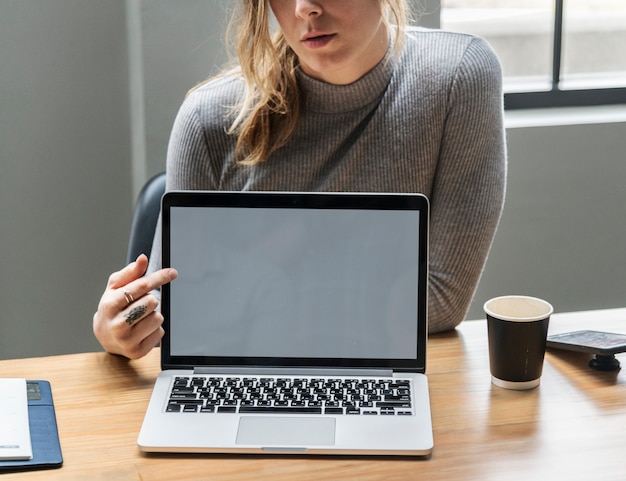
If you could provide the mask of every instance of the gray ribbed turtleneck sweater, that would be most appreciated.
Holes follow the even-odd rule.
[[[293,138],[264,163],[249,168],[233,163],[235,139],[226,134],[229,107],[235,105],[242,91],[242,80],[235,76],[218,78],[193,91],[184,102],[174,124],[167,156],[167,190],[242,190],[415,192],[426,194],[431,203],[429,311],[430,333],[453,328],[464,319],[485,262],[499,220],[504,198],[506,167],[500,65],[491,48],[483,40],[467,35],[411,28],[407,34],[400,58],[390,51],[384,61],[358,81],[346,86],[331,85],[300,74],[299,79],[306,105]],[[154,254],[150,271],[155,269],[159,256]],[[157,233],[153,253],[160,251]],[[364,121],[375,108],[366,126]]]

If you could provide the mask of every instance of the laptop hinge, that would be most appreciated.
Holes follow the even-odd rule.
[[[295,375],[308,376],[350,376],[389,377],[393,377],[393,371],[389,369],[360,369],[354,368],[350,369],[324,368],[293,368],[243,367],[208,367],[198,367],[194,368],[194,374],[220,374],[231,375],[238,374],[255,376],[262,375],[274,375],[291,376]]]

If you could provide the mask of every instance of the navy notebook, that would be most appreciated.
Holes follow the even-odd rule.
[[[27,380],[27,389],[29,424],[33,456],[30,460],[0,461],[0,472],[41,469],[49,469],[61,467],[63,461],[57,426],[54,405],[49,381],[35,380]]]

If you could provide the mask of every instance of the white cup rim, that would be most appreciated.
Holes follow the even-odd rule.
[[[519,295],[507,295],[493,298],[484,303],[483,309],[485,313],[493,318],[515,322],[530,322],[548,318],[553,312],[553,306],[548,302],[542,299],[535,297]],[[533,307],[522,315],[513,315],[505,313],[501,313],[497,312],[490,307],[493,303],[503,303],[508,300],[517,302],[519,306],[520,301],[528,307]],[[530,313],[531,310],[536,312]]]

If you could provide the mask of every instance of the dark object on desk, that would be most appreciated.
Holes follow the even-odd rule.
[[[56,419],[51,389],[49,382],[38,380],[27,380],[27,390],[29,423],[33,456],[30,460],[0,461],[0,472],[58,468],[62,466],[63,461],[57,428]]]
[[[620,370],[620,362],[615,358],[615,354],[626,352],[626,335],[622,334],[602,332],[589,330],[578,331],[558,334],[548,336],[547,343],[547,347],[580,352],[595,354],[595,357],[589,363],[590,367],[597,370],[606,371]]]
[[[165,191],[166,181],[165,172],[162,172],[149,179],[143,187],[139,194],[135,205],[127,254],[127,263],[134,262],[141,253],[150,256],[153,241],[161,205],[161,198]]]

